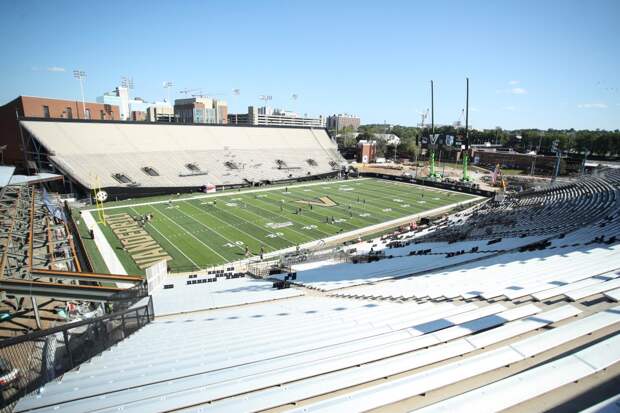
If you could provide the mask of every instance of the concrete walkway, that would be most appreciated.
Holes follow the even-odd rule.
[[[101,230],[95,221],[90,212],[86,211],[82,211],[82,217],[88,229],[93,231],[94,235],[94,240],[97,247],[110,273],[122,275],[126,275],[127,273],[121,262]],[[134,285],[122,283],[117,285],[122,288],[127,288]]]

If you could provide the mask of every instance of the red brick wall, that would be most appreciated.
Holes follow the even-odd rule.
[[[44,106],[48,106],[50,118],[68,118],[68,112],[67,108],[71,108],[73,119],[84,119],[83,109],[81,101],[74,101],[43,98],[22,96],[0,107],[0,146],[7,145],[7,149],[3,152],[3,160],[5,164],[14,165],[20,168],[25,168],[24,154],[18,125],[16,112],[21,117],[31,117],[44,118]],[[93,120],[101,120],[101,114],[103,110],[103,120],[120,120],[118,106],[90,102],[86,102],[85,107],[89,109]]]
[[[376,160],[376,146],[374,145],[365,143],[358,145],[357,162],[361,163],[366,155],[367,159],[367,163],[374,163]]]
[[[71,108],[72,116],[73,119],[84,119],[83,109],[81,101],[76,101],[30,97],[21,97],[23,112],[22,116],[27,117],[44,117],[44,106],[49,107],[50,118],[68,118],[68,108]],[[117,106],[90,102],[85,102],[85,108],[91,112],[91,119],[96,120],[120,120],[119,111]],[[101,112],[103,111],[103,119],[101,119]]]

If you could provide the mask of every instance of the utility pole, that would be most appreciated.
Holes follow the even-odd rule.
[[[462,180],[465,182],[469,181],[470,179],[468,175],[468,162],[469,140],[468,120],[469,100],[469,78],[466,78],[466,97],[465,120],[465,149],[463,157],[463,175]]]
[[[434,124],[434,83],[431,79],[431,136],[429,137],[430,143],[429,141],[430,154],[429,177],[436,178],[435,167],[435,146],[436,144]]]
[[[240,95],[240,89],[237,88],[232,90],[233,94],[233,97],[235,97]],[[239,124],[238,123],[238,108],[235,112],[235,125]]]
[[[170,100],[170,90],[174,85],[172,81],[165,81],[163,82],[163,86],[167,91],[167,102],[168,104],[173,106]],[[170,114],[167,115],[169,123],[171,123],[171,118]],[[174,106],[173,108],[173,115],[174,113]]]
[[[433,80],[431,80],[431,128],[432,132],[430,132],[434,135],[435,130],[434,129],[434,91]]]

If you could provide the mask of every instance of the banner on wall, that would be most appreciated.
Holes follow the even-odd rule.
[[[202,190],[203,192],[208,193],[215,193],[216,191],[216,187],[214,184],[208,183],[205,185],[203,185]]]

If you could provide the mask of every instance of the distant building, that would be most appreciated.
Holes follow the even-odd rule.
[[[104,95],[97,98],[97,102],[105,104],[114,105],[119,108],[120,116],[120,120],[140,121],[144,121],[148,119],[147,110],[150,104],[142,99],[137,97],[132,100],[129,96],[129,89],[126,87],[116,87],[114,91],[109,93],[105,93]]]
[[[374,132],[373,137],[377,140],[385,141],[387,145],[391,145],[395,146],[400,144],[400,138],[396,135],[392,133],[375,133]]]
[[[206,97],[192,97],[194,98],[179,99],[175,100],[174,108],[174,112],[177,122],[184,123],[211,124],[226,124],[228,117],[228,111],[226,102],[221,100],[216,100]]]
[[[230,124],[249,125],[280,126],[289,126],[325,128],[325,119],[321,116],[317,118],[303,117],[294,112],[285,111],[268,107],[260,107],[248,106],[248,114],[232,114],[228,115],[228,120]]]
[[[352,128],[355,132],[359,128],[360,124],[360,118],[358,117],[346,114],[335,114],[327,117],[327,129],[334,130],[338,132],[348,127]]]
[[[175,122],[174,107],[171,103],[163,101],[165,102],[155,102],[149,105],[147,109],[147,119],[151,122],[166,122],[170,123]]]
[[[218,124],[227,124],[228,122],[228,109],[227,102],[222,100],[213,100],[213,108],[215,109],[216,115],[216,119]]]
[[[375,163],[376,159],[376,142],[372,141],[360,140],[357,144],[357,163]]]
[[[12,101],[0,107],[0,146],[7,146],[3,153],[3,163],[16,165],[21,172],[30,169],[24,160],[23,147],[20,136],[17,118],[29,117],[36,118],[65,119],[119,120],[119,108],[115,105],[90,102],[85,102],[84,107],[81,101],[24,96],[20,96]]]

